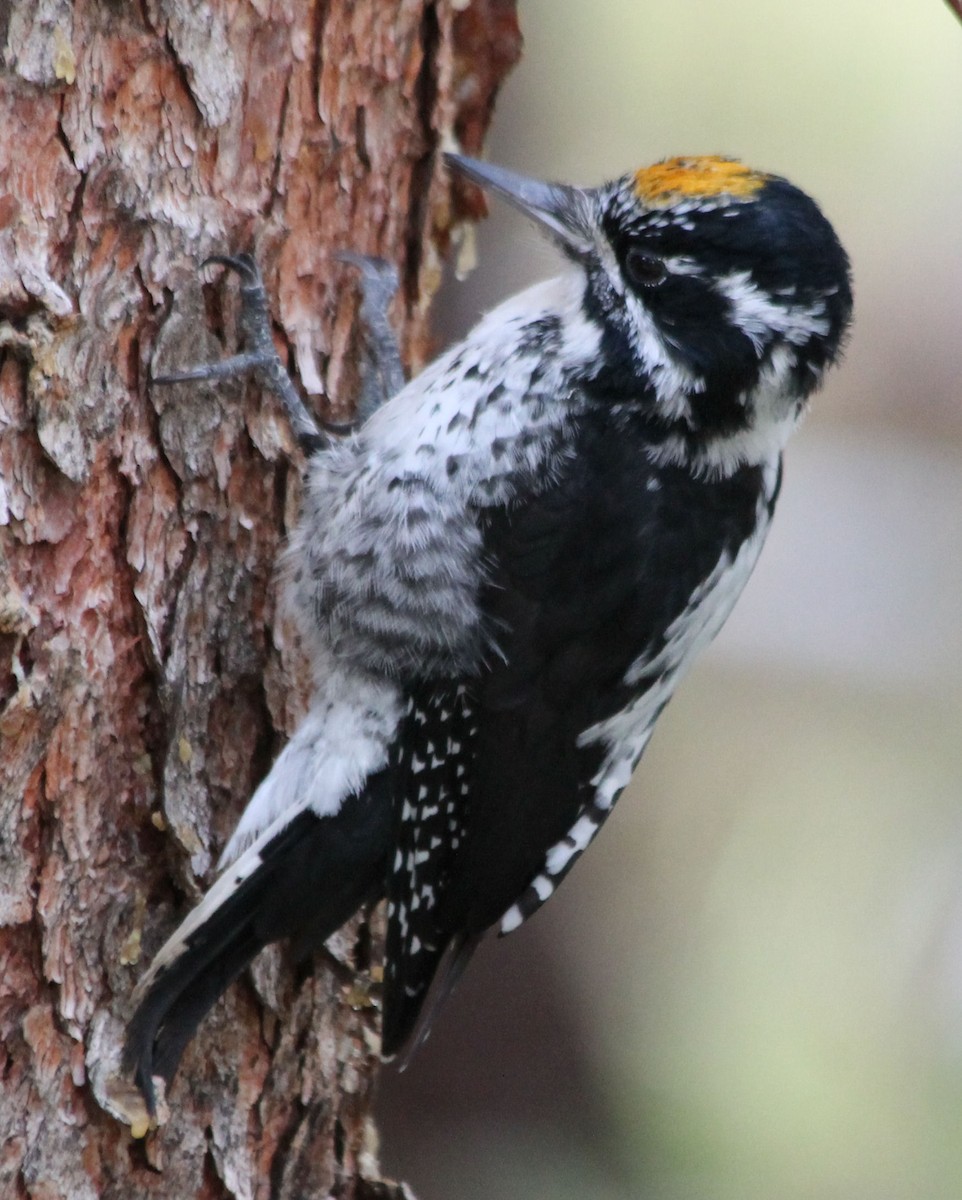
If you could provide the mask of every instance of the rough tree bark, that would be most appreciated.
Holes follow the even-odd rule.
[[[217,851],[303,704],[303,676],[290,630],[275,617],[274,557],[298,506],[299,472],[289,461],[292,442],[276,402],[244,387],[151,389],[150,371],[219,355],[234,326],[230,288],[201,284],[196,265],[209,253],[252,249],[265,270],[280,338],[320,410],[337,420],[349,415],[356,297],[349,270],[330,257],[338,247],[380,254],[398,263],[404,280],[396,311],[408,360],[417,366],[427,352],[426,309],[456,217],[435,150],[450,139],[477,150],[499,82],[520,49],[513,0],[6,0],[0,6],[0,745],[0,1196],[15,1198],[357,1197],[395,1194],[378,1179],[368,1116],[376,1053],[376,923],[354,922],[309,971],[292,971],[281,952],[269,952],[217,1008],[182,1064],[167,1125],[139,1141],[109,1113],[108,1088],[133,987],[150,955],[211,878]]]

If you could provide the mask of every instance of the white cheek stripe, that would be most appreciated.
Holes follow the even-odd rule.
[[[705,379],[690,372],[670,353],[665,341],[656,328],[652,317],[640,299],[630,291],[624,295],[633,347],[647,377],[651,380],[661,412],[668,420],[681,421],[689,419],[691,413],[690,396],[705,391]]]
[[[738,328],[750,338],[758,351],[771,343],[773,333],[794,347],[802,347],[815,337],[822,337],[828,334],[830,327],[825,300],[818,300],[809,305],[794,305],[774,302],[767,293],[753,282],[748,272],[734,272],[716,279],[715,287],[730,302],[733,321]]]

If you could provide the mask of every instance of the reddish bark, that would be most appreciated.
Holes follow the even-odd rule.
[[[378,1174],[368,1116],[377,1042],[373,931],[360,920],[339,935],[310,972],[294,973],[276,948],[221,1002],[182,1064],[167,1125],[139,1142],[106,1110],[124,1019],[145,961],[207,882],[218,848],[303,704],[303,674],[289,629],[275,620],[274,558],[298,505],[299,475],[279,406],[244,387],[150,389],[149,371],[221,354],[211,328],[233,333],[233,307],[219,286],[201,287],[196,264],[210,253],[252,248],[265,270],[281,341],[324,415],[342,420],[350,409],[356,297],[332,251],[348,247],[398,261],[404,282],[397,313],[408,358],[417,365],[428,352],[427,308],[455,217],[435,150],[450,139],[477,150],[499,82],[520,49],[513,0],[396,0],[386,20],[384,0],[145,0],[140,6],[63,0],[16,0],[0,8],[5,70],[0,79],[0,742],[0,1193],[7,1198],[392,1196]]]

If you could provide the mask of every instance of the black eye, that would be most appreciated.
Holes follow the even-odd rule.
[[[656,286],[663,282],[667,273],[664,262],[659,258],[649,254],[636,247],[632,247],[627,252],[625,259],[625,270],[629,280],[634,286],[647,288]]]

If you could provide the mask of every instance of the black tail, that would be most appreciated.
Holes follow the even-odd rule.
[[[303,953],[317,946],[350,917],[362,903],[383,893],[386,859],[393,825],[390,790],[383,775],[372,778],[362,795],[348,798],[335,816],[320,818],[309,811],[303,812],[263,846],[253,848],[232,865],[163,948],[141,985],[143,992],[127,1030],[122,1063],[142,1093],[151,1117],[156,1113],[155,1075],[170,1084],[182,1055],[203,1017],[231,982],[263,947],[282,938],[294,938]]]
[[[427,956],[412,971],[410,961],[399,962],[388,957],[385,970],[381,1059],[388,1062],[397,1059],[397,1064],[402,1071],[429,1035],[435,1018],[444,1003],[454,990],[483,936],[482,933],[457,937],[440,953]]]

